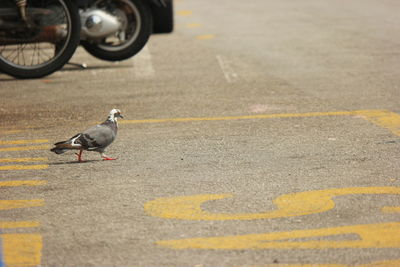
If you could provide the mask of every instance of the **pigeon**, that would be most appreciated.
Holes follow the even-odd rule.
[[[100,153],[103,160],[116,160],[116,158],[110,158],[104,154],[105,149],[115,140],[117,133],[118,126],[117,122],[117,118],[123,118],[119,109],[112,109],[107,119],[102,123],[98,125],[92,127],[88,129],[81,133],[77,134],[68,140],[60,142],[55,143],[53,148],[49,150],[57,154],[62,154],[69,150],[79,150],[79,153],[76,153],[79,162],[83,162],[82,158],[82,154],[84,150],[89,151],[95,151]]]

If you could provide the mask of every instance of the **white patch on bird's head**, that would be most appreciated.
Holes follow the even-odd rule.
[[[112,109],[110,112],[110,113],[107,120],[115,122],[117,122],[117,118],[123,118],[122,114],[121,116],[121,111],[118,109]]]

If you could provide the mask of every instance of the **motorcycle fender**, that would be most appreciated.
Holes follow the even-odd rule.
[[[149,0],[150,6],[152,12],[154,25],[153,26],[153,33],[170,33],[172,32],[174,27],[173,6],[173,1],[171,0]]]
[[[159,7],[167,7],[167,4],[165,0],[150,0],[151,2]]]
[[[167,7],[167,1],[165,0],[149,0],[151,3],[159,7]],[[79,7],[83,7],[88,5],[89,4],[91,0],[73,0]]]
[[[78,7],[83,8],[81,7],[85,7],[90,4],[88,3],[92,0],[73,0],[77,5]]]

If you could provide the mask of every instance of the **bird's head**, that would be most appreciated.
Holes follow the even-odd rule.
[[[115,121],[118,119],[116,118],[123,118],[122,114],[121,116],[121,111],[118,109],[112,109],[110,112],[109,117],[108,115],[108,120]]]

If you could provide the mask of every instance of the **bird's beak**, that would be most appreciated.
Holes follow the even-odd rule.
[[[120,114],[119,113],[119,117],[123,119],[124,117]]]

